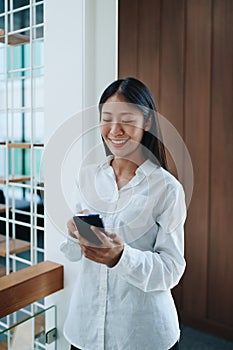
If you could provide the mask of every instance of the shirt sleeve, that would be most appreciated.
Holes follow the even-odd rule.
[[[60,251],[64,254],[67,259],[71,261],[78,261],[80,260],[82,256],[82,252],[78,242],[78,239],[76,239],[70,236],[68,236],[66,241],[63,242],[60,247]]]
[[[129,283],[146,292],[169,290],[176,286],[184,272],[185,268],[184,249],[184,224],[186,216],[186,209],[183,189],[181,185],[175,187],[175,189],[169,190],[163,210],[160,215],[156,218],[156,222],[159,227],[158,232],[153,251],[143,251],[133,248],[129,245],[125,244],[122,256],[118,264],[111,269]]]

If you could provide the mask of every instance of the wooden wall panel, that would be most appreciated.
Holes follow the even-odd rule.
[[[153,2],[150,0],[146,0],[139,2],[138,33],[138,67],[137,74],[138,78],[144,81],[148,86],[151,90],[154,96],[157,104],[159,93],[159,83],[160,79],[159,74],[160,56],[159,58],[160,48],[160,32],[161,18],[160,14],[161,6],[161,0],[154,0]]]
[[[124,1],[119,1],[119,36],[121,43],[120,51],[119,56],[119,78],[132,76],[133,77],[137,77],[137,65],[138,60],[137,56],[138,52],[138,0],[128,0]],[[124,55],[121,54],[123,51]]]
[[[180,285],[173,291],[183,322],[233,340],[233,319],[232,315],[233,305],[233,273],[232,269],[233,265],[231,249],[233,245],[232,199],[233,135],[233,0],[147,0],[143,1],[119,0],[120,8],[119,37],[119,77],[133,75],[146,83],[151,89],[157,102],[159,111],[174,125],[184,139],[190,153],[194,168],[194,190],[185,229],[187,270]],[[182,157],[179,163],[184,165],[183,184],[188,179]],[[177,152],[182,156],[182,151],[178,147]]]
[[[210,109],[210,82],[211,60],[211,0],[188,0],[187,5],[186,51],[185,98],[185,134],[186,144],[190,153],[194,169],[194,189],[188,217],[186,224],[186,253],[187,267],[183,283],[183,302],[185,314],[191,315],[195,318],[206,318],[206,307],[208,248],[209,194],[209,141]]]
[[[210,268],[209,273],[208,298],[208,318],[225,324],[229,326],[233,326],[233,258],[232,250],[233,246],[233,217],[232,212],[233,204],[232,185],[233,163],[233,44],[233,0],[214,0],[213,15],[213,64],[212,87],[212,110],[211,133],[211,190],[210,195],[211,203],[209,254],[209,264]]]
[[[183,137],[183,100],[184,78],[184,37],[185,15],[185,8],[183,0],[176,0],[172,1],[166,0],[161,1],[161,12],[160,55],[160,84],[158,105],[159,107],[159,111],[176,129]],[[183,151],[181,145],[178,144],[176,138],[172,139],[167,127],[163,122],[161,124],[163,135],[164,143],[166,146],[166,152],[169,168],[174,175],[177,175],[177,165],[182,168],[183,166]],[[182,306],[181,289],[181,284],[179,284],[173,291],[178,308],[180,311]],[[170,150],[175,151],[176,155],[177,155],[176,164],[170,154]]]
[[[159,110],[176,128],[181,135],[183,134],[183,92],[184,70],[184,13],[185,9],[184,4],[184,0],[163,0],[161,7],[161,37],[160,60],[160,75]]]

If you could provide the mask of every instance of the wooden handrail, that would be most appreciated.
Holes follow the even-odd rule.
[[[62,265],[49,261],[45,261],[38,264],[34,265],[0,278],[0,318],[5,317],[5,316],[22,308],[51,294],[64,288],[63,267]]]

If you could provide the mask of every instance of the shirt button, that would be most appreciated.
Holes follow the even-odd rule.
[[[101,289],[102,292],[105,292],[106,290],[105,286],[104,288],[103,286]]]

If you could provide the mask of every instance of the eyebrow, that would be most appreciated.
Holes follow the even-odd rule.
[[[121,112],[120,115],[134,115],[134,113],[130,112]],[[112,115],[112,113],[107,111],[103,111],[102,114],[105,114]]]

